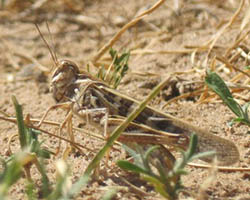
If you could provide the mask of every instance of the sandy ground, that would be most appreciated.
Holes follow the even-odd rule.
[[[154,107],[186,120],[195,125],[208,130],[212,133],[232,141],[236,144],[240,152],[240,161],[233,167],[250,167],[250,142],[249,127],[241,124],[231,126],[227,125],[235,116],[219,99],[214,97],[205,102],[201,102],[201,95],[205,99],[204,93],[172,102],[162,109],[163,105],[170,99],[186,92],[194,91],[203,85],[205,72],[208,49],[196,48],[190,48],[205,46],[229,21],[239,6],[239,1],[199,1],[195,3],[190,1],[174,1],[168,1],[154,12],[124,33],[115,44],[114,48],[120,51],[127,49],[131,50],[128,73],[119,86],[118,90],[139,100],[143,100],[156,84],[171,72],[193,71],[187,74],[179,75],[174,86],[167,88],[150,104]],[[139,13],[153,5],[155,1],[132,0],[124,1],[120,0],[112,1],[103,0],[97,1],[66,1],[58,0],[45,3],[36,7],[31,2],[21,3],[17,1],[5,1],[0,12],[0,81],[0,109],[14,117],[14,110],[10,96],[15,95],[19,102],[23,105],[24,113],[29,114],[36,119],[40,119],[47,108],[55,103],[49,91],[49,70],[53,65],[49,52],[35,28],[34,23],[38,24],[50,44],[54,44],[58,57],[72,60],[84,69],[98,51],[121,27],[132,19]],[[250,199],[250,172],[215,172],[210,170],[187,167],[189,175],[181,177],[187,193],[180,195],[180,199],[194,198],[215,199]],[[108,170],[104,163],[101,165],[100,180],[92,183],[79,194],[77,199],[100,199],[110,188],[118,188],[114,199],[161,199],[161,197],[143,183],[122,171],[115,164],[116,160],[123,157],[117,150],[111,153],[112,158],[108,163]],[[236,18],[233,24],[220,35],[208,57],[208,63],[212,63],[214,56],[223,56],[237,68],[242,70],[250,63],[243,56],[236,56],[236,47],[241,47],[247,54],[249,42],[248,36],[236,46],[227,52],[228,48],[235,44],[249,4],[246,0],[244,7]],[[72,175],[72,181],[76,181],[96,153],[83,149],[84,155],[70,154],[68,160]],[[7,141],[9,136],[17,132],[16,125],[1,119],[0,124],[0,149],[1,157],[8,158]],[[233,82],[248,87],[234,92],[241,105],[250,100],[249,87],[249,79],[245,74]],[[105,142],[91,138],[80,132],[75,132],[76,140],[86,147],[96,150],[100,149]],[[215,66],[218,73],[227,81],[232,81],[240,72],[226,68],[221,62],[216,61]],[[10,199],[24,199],[24,182],[23,178],[13,186],[10,192]],[[62,155],[61,151],[59,155],[48,160],[46,166],[51,182],[55,181],[55,163]],[[45,140],[45,146],[54,151],[59,141],[42,133],[41,139]],[[48,120],[60,122],[64,119],[65,113],[60,110],[55,110],[48,115]],[[132,187],[125,183],[124,179],[148,191],[146,196],[134,191]],[[40,181],[38,172],[34,169],[31,176],[39,186]],[[51,132],[55,132],[56,128],[50,125],[44,125],[41,127]],[[51,40],[44,22],[48,21],[52,34],[53,41]],[[10,144],[13,151],[19,149],[19,144],[17,140]],[[82,127],[83,122],[78,119],[74,119],[74,126]],[[109,55],[105,54],[99,63],[107,63]],[[247,24],[243,29],[243,34],[250,30]],[[93,74],[97,69],[91,68]],[[187,53],[180,53],[183,49]],[[208,182],[209,176],[213,179]]]

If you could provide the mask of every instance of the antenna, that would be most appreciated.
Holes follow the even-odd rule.
[[[57,62],[58,65],[58,61],[56,53],[55,43],[52,36],[49,26],[48,21],[46,21],[47,30],[48,30],[50,37],[51,42],[53,46],[52,45],[53,48],[54,56]]]
[[[50,53],[51,57],[54,62],[55,68],[58,64],[58,62],[57,57],[55,53],[53,53],[52,49],[44,37],[38,25],[36,23],[35,25],[41,37],[48,49]],[[48,26],[48,22],[47,25],[48,31],[49,29]],[[51,35],[50,31],[49,30],[50,35]]]

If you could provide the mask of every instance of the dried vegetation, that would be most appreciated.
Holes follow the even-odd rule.
[[[165,77],[174,71],[177,75],[174,81],[159,94],[150,104],[176,116],[190,121],[197,126],[204,127],[211,131],[234,142],[239,149],[241,156],[240,161],[235,167],[201,169],[202,163],[196,169],[195,164],[187,168],[190,172],[188,176],[182,177],[185,190],[178,198],[184,199],[190,198],[205,199],[245,199],[250,198],[249,173],[250,155],[250,143],[249,126],[240,123],[228,125],[235,116],[222,101],[220,97],[208,88],[204,81],[206,75],[209,70],[214,71],[222,77],[237,103],[242,106],[250,100],[250,52],[249,48],[250,16],[250,4],[248,0],[215,1],[211,0],[191,1],[126,1],[88,0],[84,1],[76,0],[61,0],[51,1],[45,0],[29,1],[5,0],[1,2],[0,17],[0,53],[0,115],[1,119],[0,128],[0,150],[2,158],[7,159],[10,155],[11,151],[15,152],[20,149],[18,141],[14,136],[8,143],[10,136],[16,133],[17,129],[13,123],[15,110],[10,98],[14,94],[23,106],[24,113],[28,113],[32,116],[25,119],[32,123],[37,123],[46,109],[54,103],[49,93],[48,84],[52,63],[47,47],[43,43],[34,25],[37,23],[56,52],[59,58],[65,58],[75,61],[83,70],[89,68],[91,73],[96,74],[100,65],[107,69],[113,61],[108,54],[109,47],[122,51],[130,50],[129,71],[118,87],[120,91],[141,100]],[[101,163],[99,179],[90,183],[87,188],[83,188],[76,199],[100,199],[104,194],[109,195],[115,194],[116,199],[157,199],[162,197],[144,182],[138,182],[138,178],[127,174],[114,165],[115,161],[123,156],[117,148],[112,151],[110,161]],[[55,162],[63,156],[70,167],[70,178],[67,183],[76,182],[99,149],[103,146],[104,142],[101,136],[88,136],[89,132],[95,132],[91,129],[87,134],[84,122],[74,119],[74,129],[79,148],[84,155],[74,153],[67,156],[67,152],[62,152],[45,162],[47,175],[54,185],[60,177],[56,172]],[[66,114],[61,111],[56,110],[48,117],[51,121],[45,121],[43,127],[44,131],[40,136],[44,146],[51,151],[55,152],[58,141],[51,133],[55,133]],[[11,199],[23,199],[25,194],[23,185],[26,179],[20,179],[8,192]],[[31,168],[31,176],[37,186],[41,185],[41,178],[37,169]],[[52,34],[52,39],[44,25],[47,20]],[[56,167],[64,165],[60,162]]]

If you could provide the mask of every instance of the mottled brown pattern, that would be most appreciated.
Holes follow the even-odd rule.
[[[61,79],[56,79],[56,82],[53,82],[54,78],[52,80],[53,92],[54,98],[58,96],[56,92],[61,94],[65,94],[66,98],[62,97],[62,101],[68,100],[77,105],[75,111],[77,115],[84,119],[88,116],[88,120],[92,125],[101,129],[104,127],[104,121],[108,120],[108,125],[111,125],[105,114],[107,111],[109,115],[115,115],[123,117],[127,117],[138,102],[124,95],[122,95],[111,89],[106,85],[94,79],[89,75],[83,72],[80,74],[75,70],[72,75],[72,69],[77,69],[77,66],[72,67],[73,63],[71,63],[67,69],[65,65],[66,61],[61,61],[56,71],[54,73],[53,77],[57,76],[59,77],[61,71],[63,79],[63,83],[59,83]],[[132,123],[124,132],[130,134],[121,138],[132,138],[138,143],[145,144],[166,144],[163,139],[159,139],[161,135],[160,130],[166,133],[176,134],[177,138],[174,144],[169,144],[167,145],[178,146],[185,149],[188,146],[183,144],[180,140],[178,143],[178,138],[190,137],[191,133],[195,133],[198,135],[199,141],[197,152],[215,151],[220,165],[229,165],[238,161],[239,157],[239,153],[237,147],[231,142],[225,139],[215,136],[188,123],[165,113],[156,110],[148,106],[142,111],[134,121],[134,126]],[[202,158],[204,161],[211,162],[213,157]],[[148,134],[150,137],[143,136],[136,133],[141,133]],[[127,143],[128,141],[124,139],[123,142]],[[64,67],[59,66],[61,62]],[[140,127],[141,123],[145,127]],[[170,139],[169,135],[165,137]],[[109,133],[113,130],[109,129]],[[137,138],[141,137],[141,141]],[[152,129],[147,129],[148,126]],[[113,123],[112,127],[115,127]],[[69,73],[68,75],[64,73]]]

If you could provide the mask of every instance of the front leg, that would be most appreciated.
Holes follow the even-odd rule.
[[[37,125],[35,127],[39,128],[45,119],[49,112],[50,111],[58,108],[65,109],[68,111],[69,111],[72,105],[72,102],[66,102],[62,103],[59,103],[52,106],[48,108]]]

